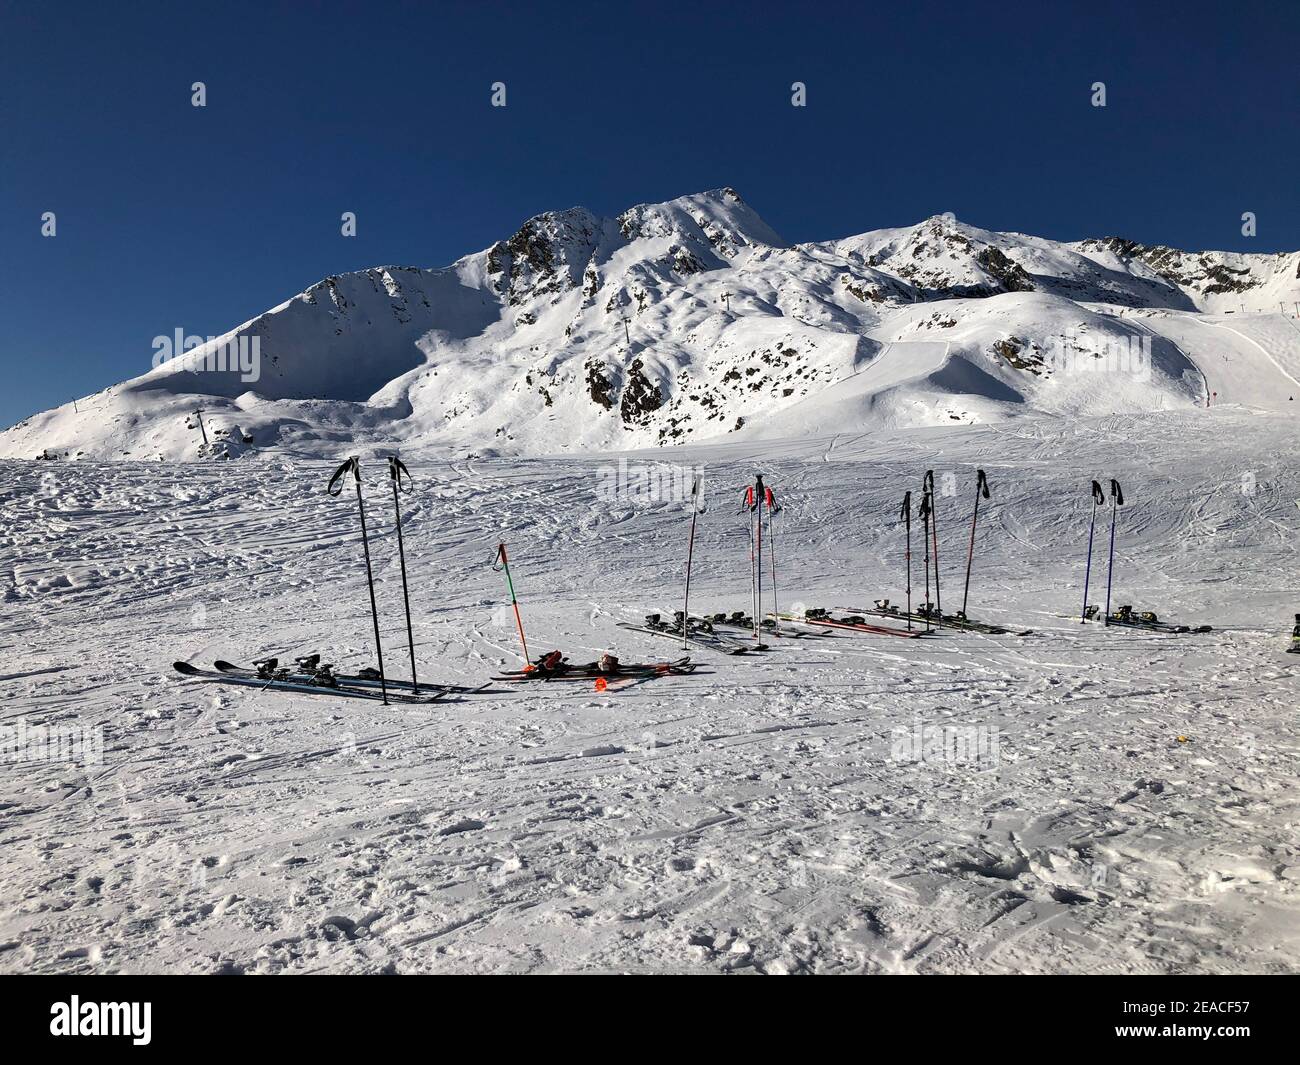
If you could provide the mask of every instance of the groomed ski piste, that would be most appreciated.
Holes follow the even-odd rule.
[[[1300,436],[1284,395],[1257,410],[1230,357],[1205,368],[1215,407],[835,434],[830,416],[773,423],[747,438],[664,451],[442,461],[404,454],[417,488],[402,504],[418,670],[431,681],[473,687],[520,663],[515,619],[493,555],[505,540],[532,657],[558,648],[580,663],[612,650],[627,662],[679,657],[671,642],[617,626],[680,609],[690,501],[636,494],[668,464],[703,470],[708,510],[698,519],[691,611],[751,610],[749,546],[739,492],[761,471],[785,508],[776,520],[780,609],[904,604],[902,494],[935,470],[944,608],[960,604],[976,468],[988,473],[967,613],[1031,636],[944,632],[919,641],[850,634],[780,641],[761,654],[732,656],[692,647],[696,671],[598,693],[589,683],[499,686],[421,707],[193,682],[169,668],[320,653],[343,674],[375,663],[355,503],[323,491],[336,462],[273,456],[238,464],[0,462],[0,676],[6,743],[25,730],[0,794],[0,971],[20,972],[1284,973],[1300,968],[1296,657],[1285,652],[1300,597]],[[1081,611],[1091,479],[1121,481],[1112,601],[1214,631],[1184,635],[1118,630],[1068,619]],[[407,676],[402,591],[383,458],[360,449],[387,671]],[[102,758],[32,760],[39,728],[77,731]],[[1090,601],[1104,602],[1108,526],[1099,527]],[[1237,321],[1222,327],[1228,352],[1266,343]],[[913,603],[922,601],[919,527],[913,529]],[[621,458],[630,491],[606,492]],[[1219,327],[1187,318],[1188,333]]]

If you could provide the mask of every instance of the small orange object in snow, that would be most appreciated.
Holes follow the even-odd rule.
[[[595,691],[602,692],[607,689],[608,685],[606,678],[602,677],[598,677],[595,681]]]

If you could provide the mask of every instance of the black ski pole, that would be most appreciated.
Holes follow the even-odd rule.
[[[772,489],[768,487],[765,491],[765,500],[768,511],[768,525],[769,553],[771,564],[774,624],[773,629],[774,635],[780,636],[778,595],[777,588],[777,568],[774,527],[774,515],[782,509],[777,503]]]
[[[748,485],[744,490],[742,496],[742,512],[745,516],[750,547],[751,563],[751,604],[752,612],[756,616],[758,612],[758,604],[756,596],[756,570],[753,514],[756,504],[753,485]]]
[[[381,642],[368,541],[359,469],[359,460],[355,457],[350,457],[333,474],[327,487],[328,494],[335,497],[342,494],[346,472],[352,471],[355,480],[362,534],[366,570],[372,613],[376,650],[381,682],[382,701],[387,706],[386,680],[383,667]]]
[[[905,560],[906,572],[907,628],[910,632],[912,627],[911,574],[911,497],[912,493],[908,490],[903,499],[900,517],[905,522],[906,536]]]
[[[1104,504],[1105,500],[1103,489],[1097,481],[1093,480],[1091,484],[1093,503],[1089,532],[1083,601],[1083,610],[1081,616],[1081,624],[1085,624],[1087,619],[1089,582],[1095,530],[1095,520],[1098,506]]]
[[[925,472],[924,487],[930,498],[930,526],[933,543],[934,586],[935,596],[935,612],[938,617],[943,618],[941,603],[939,565],[939,555],[937,535],[937,516],[934,500],[934,481],[933,470]]]
[[[407,576],[404,554],[404,546],[399,499],[399,492],[408,493],[413,490],[413,483],[408,470],[398,457],[394,455],[389,457],[389,469],[393,490],[396,526],[408,638],[412,672],[412,686],[415,693],[419,691],[415,658]]]
[[[1112,518],[1111,526],[1106,601],[1104,624],[1109,625],[1111,597],[1117,507],[1125,502],[1118,481],[1111,479]]]
[[[977,469],[977,486],[974,509],[972,520],[971,532],[962,608],[959,617],[965,618],[972,564],[979,504],[981,493],[984,499],[989,499],[989,490],[985,473],[982,469]]]
[[[920,514],[923,520],[923,537],[925,552],[924,558],[925,580],[925,606],[926,630],[930,631],[932,610],[930,598],[930,520],[932,512],[931,495],[929,491],[923,491],[923,496],[920,508]]]
[[[755,556],[757,561],[756,568],[756,588],[755,595],[756,609],[754,621],[755,625],[755,637],[756,643],[761,643],[762,601],[762,518],[765,490],[761,473],[755,473],[755,513],[756,547]]]
[[[700,509],[699,505],[702,493],[702,475],[698,474],[694,478],[691,491],[692,507],[692,517],[688,542],[688,549],[683,610],[683,650],[687,649],[690,617],[689,610],[689,594],[693,556],[693,548],[697,519]]]

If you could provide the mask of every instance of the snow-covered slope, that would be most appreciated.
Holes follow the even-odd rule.
[[[376,661],[355,501],[323,494],[332,464],[0,463],[0,682],[6,728],[83,730],[102,739],[102,762],[11,758],[0,776],[0,973],[200,972],[1295,973],[1300,967],[1300,791],[1296,786],[1296,656],[1284,652],[1300,597],[1299,470],[1292,417],[1223,407],[781,441],[714,443],[675,450],[672,461],[705,469],[706,501],[694,544],[693,607],[711,611],[750,607],[749,537],[733,510],[742,485],[761,469],[785,506],[776,523],[781,604],[853,606],[906,593],[900,497],[935,469],[944,606],[960,604],[977,466],[987,471],[993,495],[980,505],[970,615],[1034,629],[1033,635],[777,639],[768,653],[735,657],[697,650],[698,672],[600,693],[583,684],[493,690],[421,709],[192,683],[169,665],[317,653],[347,671]],[[418,672],[435,680],[475,686],[519,659],[515,620],[486,546],[507,538],[532,655],[559,648],[581,662],[610,650],[630,661],[680,653],[673,644],[614,624],[679,606],[689,510],[664,497],[600,494],[617,461],[574,454],[557,458],[411,463],[416,489],[402,504]],[[1215,629],[1176,637],[1078,624],[1084,575],[1092,477],[1118,477],[1128,499],[1119,513],[1113,601]],[[365,462],[365,496],[386,666],[400,677],[408,670],[404,602],[388,486],[380,464]],[[923,597],[919,530],[914,530],[913,597]],[[1093,559],[1093,602],[1105,601],[1106,566]],[[946,355],[938,343],[913,368],[931,375]],[[632,467],[653,472],[662,451],[629,455]]]
[[[1289,333],[1278,304],[1300,299],[1300,255],[1185,254],[1111,238],[1070,244],[979,229],[940,215],[905,229],[884,230],[833,241],[789,246],[730,188],[631,209],[610,220],[578,208],[531,218],[510,238],[441,270],[385,267],[332,277],[226,334],[119,386],[31,418],[0,434],[0,457],[173,458],[286,451],[326,456],[357,447],[395,445],[428,453],[546,453],[698,442],[738,433],[797,435],[819,430],[1003,420],[1023,413],[1102,414],[1198,405],[1206,396],[1206,367],[1231,349],[1240,374],[1271,379],[1300,349],[1300,332]],[[1229,332],[1186,325],[1211,311],[1218,326],[1244,305],[1256,331],[1264,311],[1276,320],[1262,327],[1273,347],[1240,343]],[[237,338],[259,344],[260,372],[255,378],[220,357]],[[1274,388],[1236,388],[1241,397],[1274,397]],[[1109,359],[1138,345],[1139,365]]]

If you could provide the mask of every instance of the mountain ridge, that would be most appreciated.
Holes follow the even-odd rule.
[[[208,343],[79,403],[37,414],[0,434],[0,456],[188,459],[280,450],[327,455],[358,446],[515,453],[667,445],[747,431],[888,357],[880,392],[862,397],[861,423],[900,427],[1040,414],[1105,413],[1195,404],[1202,396],[1197,367],[1177,343],[1124,323],[1124,315],[1223,315],[1245,304],[1300,298],[1300,254],[1193,253],[1111,237],[1070,242],[985,230],[939,214],[911,226],[795,245],[784,240],[729,186],[600,217],[581,207],[536,214],[507,238],[440,268],[380,266],[328,277]],[[1101,351],[1144,337],[1151,346],[1149,379],[1118,381],[1061,371],[1060,353]],[[262,363],[258,381],[213,366],[213,354],[237,337],[257,338]],[[217,424],[213,441],[191,422],[201,406]],[[932,344],[944,344],[943,366],[931,367]]]

